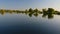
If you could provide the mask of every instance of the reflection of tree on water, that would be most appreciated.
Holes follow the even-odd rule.
[[[53,15],[54,9],[50,8],[48,8],[47,12],[46,9],[43,9],[43,16],[41,17],[45,17],[48,16],[48,19],[53,18]]]
[[[3,15],[5,14],[5,10],[0,10],[0,14]]]
[[[54,17],[54,15],[52,14],[43,14],[42,17],[46,17],[47,15],[48,19],[50,19]]]
[[[30,7],[29,12],[30,13],[28,13],[31,18],[33,14],[36,18],[37,17],[39,13],[37,12],[39,12],[38,9],[32,10]]]
[[[38,15],[38,13],[33,13],[35,14],[29,13],[29,17],[32,17],[33,14],[36,18]]]
[[[42,9],[43,13],[42,17],[46,17],[47,13],[47,10],[46,9]]]
[[[54,9],[50,8],[48,8],[48,19],[53,18]]]
[[[33,9],[31,7],[28,12],[30,17],[32,17],[33,11]]]
[[[38,13],[35,13],[34,16],[37,17],[38,15]]]
[[[25,12],[26,16],[28,14],[28,10],[26,8]]]
[[[32,17],[32,14],[29,14],[29,17]]]
[[[54,15],[52,14],[48,14],[48,19],[50,19],[54,17]]]
[[[37,17],[39,12],[40,11],[36,8],[34,11],[34,16]]]
[[[48,14],[43,14],[42,17],[46,17],[47,15]]]
[[[52,15],[55,14],[60,15],[60,12],[59,11],[55,11],[53,8],[43,9],[41,10],[43,11],[39,11],[37,8],[33,10],[31,7],[28,11],[27,8],[25,11],[15,10],[5,10],[1,9],[0,12],[0,14],[3,15],[6,13],[11,13],[9,14],[15,13],[16,14],[20,14],[20,13],[28,15],[30,17],[35,16],[36,18],[39,14],[43,14],[42,17],[44,17],[48,16],[48,19],[55,17]]]

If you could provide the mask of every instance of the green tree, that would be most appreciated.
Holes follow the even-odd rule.
[[[31,8],[30,7],[29,12],[33,12],[33,9]]]
[[[43,14],[47,14],[47,10],[46,9],[42,9],[43,13]]]
[[[52,8],[48,8],[48,13],[50,14],[54,12],[54,9]]]
[[[38,11],[37,7],[34,11],[34,12],[38,12]]]

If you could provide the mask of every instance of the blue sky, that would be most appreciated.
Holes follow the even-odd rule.
[[[32,8],[36,8],[40,9],[45,8],[54,8],[58,10],[60,10],[60,0],[0,0],[0,8],[5,9],[17,9],[22,10]]]

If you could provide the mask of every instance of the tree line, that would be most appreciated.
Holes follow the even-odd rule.
[[[59,15],[60,15],[60,12],[53,9],[54,8],[42,9],[42,11],[38,10],[37,8],[33,10],[31,7],[28,11],[27,9],[23,11],[17,10],[8,10],[0,9],[0,14],[3,15],[6,13],[11,13],[9,14],[15,13],[16,14],[20,14],[20,13],[28,15],[30,17],[35,16],[36,17],[40,15],[38,14],[42,14],[42,17],[44,17],[48,16],[49,19],[54,17],[54,14]]]
[[[31,7],[28,11],[27,8],[25,11],[15,10],[8,10],[0,9],[0,13],[2,14],[7,13],[22,13],[31,14],[29,15],[34,14],[46,14],[44,15],[49,14],[55,14],[60,15],[60,12],[53,9],[54,8],[42,9],[42,11],[38,10],[37,8],[33,10]]]

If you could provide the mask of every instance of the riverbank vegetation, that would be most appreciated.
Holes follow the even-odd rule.
[[[42,9],[42,11],[38,10],[37,8],[33,10],[31,7],[28,11],[27,8],[25,11],[15,10],[10,10],[0,9],[0,14],[9,13],[18,13],[16,14],[21,13],[23,13],[31,15],[32,14],[36,15],[39,14],[46,14],[44,15],[49,14],[55,14],[60,15],[60,12],[53,9],[54,8]]]
[[[42,17],[44,17],[48,16],[49,19],[54,17],[54,13],[56,15],[60,15],[60,12],[53,9],[54,8],[42,9],[42,11],[38,10],[37,8],[33,10],[31,7],[28,11],[27,9],[23,11],[17,10],[10,10],[0,9],[0,14],[3,15],[6,13],[14,14],[12,13],[19,14],[25,14],[29,16],[30,17],[35,16],[36,17],[40,14],[42,14]]]

